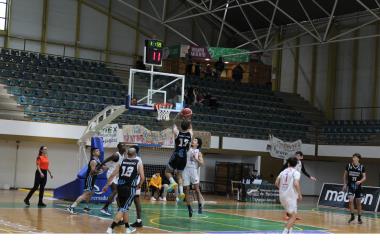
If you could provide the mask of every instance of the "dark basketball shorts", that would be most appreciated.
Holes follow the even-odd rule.
[[[124,212],[122,213],[128,212],[129,208],[131,205],[133,201],[136,194],[136,187],[124,186],[118,186],[118,195],[117,199],[118,207],[118,212]]]
[[[184,151],[174,152],[172,155],[170,159],[167,167],[167,171],[173,172],[175,170],[183,171],[185,169],[187,162],[187,156],[186,151],[182,150]]]
[[[87,177],[85,181],[85,184],[84,191],[87,191],[92,192],[94,189],[95,184],[96,176],[92,176],[91,175],[87,176]]]
[[[348,186],[348,196],[353,196],[355,198],[362,198],[363,194],[362,195],[362,190],[361,186],[356,184],[357,183],[349,183]]]

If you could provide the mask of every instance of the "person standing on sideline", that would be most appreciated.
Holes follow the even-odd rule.
[[[48,172],[52,180],[53,176],[50,170],[49,169],[49,161],[47,153],[47,149],[48,150],[46,146],[41,146],[39,150],[39,153],[36,160],[36,164],[37,168],[35,174],[34,185],[24,200],[24,202],[26,206],[30,206],[30,202],[29,201],[32,196],[34,193],[38,188],[39,186],[39,199],[38,206],[41,207],[46,207],[46,204],[43,203],[43,198],[45,186],[47,182],[47,174]]]
[[[292,233],[292,229],[294,224],[296,220],[297,210],[297,200],[302,200],[302,196],[300,186],[300,172],[295,169],[297,162],[297,157],[292,157],[287,160],[288,167],[280,173],[276,180],[275,184],[279,189],[279,196],[281,204],[284,208],[286,212],[289,216],[289,218],[283,231],[284,234]]]
[[[348,164],[345,169],[343,178],[344,184],[343,191],[347,191],[349,200],[349,207],[351,212],[351,216],[348,222],[349,223],[355,220],[354,209],[355,211],[354,203],[354,199],[355,201],[358,213],[358,223],[362,225],[361,214],[361,199],[363,195],[362,190],[362,183],[366,181],[366,175],[364,166],[359,162],[362,158],[359,153],[355,153],[352,158],[352,163]]]

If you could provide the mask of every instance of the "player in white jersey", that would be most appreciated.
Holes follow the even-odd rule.
[[[297,162],[297,157],[292,157],[287,160],[288,167],[280,173],[276,180],[275,184],[279,189],[279,195],[280,201],[289,216],[287,223],[282,233],[292,233],[292,228],[296,220],[297,210],[297,200],[302,200],[302,196],[300,186],[300,172],[295,169]]]
[[[303,160],[304,156],[302,152],[301,151],[297,151],[294,156],[297,158],[297,164],[295,167],[295,168],[300,174],[302,173],[311,180],[313,181],[317,181],[317,179],[313,176],[312,176],[307,172],[305,167],[304,164]],[[286,169],[288,164],[286,162],[283,166],[283,167],[280,172],[281,172]],[[287,213],[285,216],[285,220],[287,220],[289,219],[289,215]],[[297,220],[301,220],[301,218],[297,217]]]
[[[185,168],[182,174],[183,180],[183,185],[185,189],[185,197],[189,213],[189,217],[192,217],[193,211],[191,206],[190,201],[189,193],[191,184],[193,184],[195,189],[198,203],[198,213],[201,214],[202,212],[202,208],[204,200],[199,187],[200,180],[199,177],[198,170],[200,166],[204,165],[203,155],[200,151],[202,144],[202,140],[199,138],[194,138],[191,143],[191,147],[187,153],[188,154],[187,159],[187,163]]]
[[[124,155],[126,151],[126,145],[122,143],[118,143],[117,148],[119,150],[102,162],[102,166],[107,164],[108,171],[107,172],[107,180],[109,177],[112,173],[117,165],[121,165],[122,162],[124,158]],[[111,188],[112,192],[107,201],[103,207],[100,211],[102,213],[106,215],[111,216],[111,213],[108,208],[110,204],[112,204],[113,201],[117,193],[117,185],[118,177],[116,176],[113,181],[111,185]]]

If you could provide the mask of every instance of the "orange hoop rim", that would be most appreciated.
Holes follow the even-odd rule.
[[[173,104],[169,103],[156,103],[154,106],[155,110],[166,109],[171,109],[173,106]]]

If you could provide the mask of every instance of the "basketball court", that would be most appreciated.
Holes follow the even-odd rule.
[[[228,234],[253,234],[257,233],[264,234],[268,233],[277,234],[282,232],[284,224],[284,215],[282,207],[276,204],[254,203],[243,203],[230,200],[223,196],[207,196],[203,214],[194,213],[193,218],[189,219],[186,206],[182,203],[177,204],[172,201],[164,202],[152,202],[144,199],[142,207],[142,216],[144,227],[136,231],[141,234],[174,233],[209,234],[217,233]],[[113,218],[100,213],[101,204],[91,204],[91,213],[85,214],[79,209],[76,215],[69,214],[65,209],[70,203],[66,201],[56,200],[46,197],[47,208],[38,208],[32,198],[30,207],[26,208],[22,201],[26,190],[14,190],[10,191],[0,191],[0,233],[71,233],[75,234],[82,233],[104,233]],[[339,210],[320,208],[316,208],[316,198],[306,197],[300,204],[299,214],[301,219],[296,222],[294,233],[305,234],[378,233],[380,229],[380,218],[375,214],[363,213],[363,224],[359,225],[355,222],[349,225],[347,224],[348,216],[347,212]],[[130,222],[135,222],[135,208],[133,204],[130,214]],[[119,227],[116,231],[122,233],[123,228]]]

